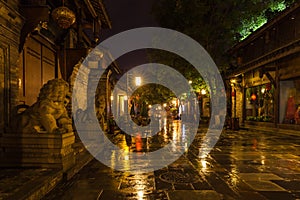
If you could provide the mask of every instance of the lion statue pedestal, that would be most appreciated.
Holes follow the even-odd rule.
[[[70,99],[69,84],[61,79],[54,79],[48,81],[41,89],[37,102],[18,115],[16,121],[16,129],[11,133],[6,133],[0,139],[0,144],[3,150],[0,154],[3,160],[1,163],[2,166],[18,166],[35,167],[60,168],[66,171],[72,167],[75,163],[74,150],[72,146],[75,142],[75,138],[72,126],[72,120],[68,115],[66,107]]]

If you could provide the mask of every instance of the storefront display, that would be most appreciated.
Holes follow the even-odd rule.
[[[251,121],[272,122],[274,121],[274,87],[271,83],[267,83],[265,84],[248,88],[246,88],[246,120]]]
[[[300,119],[299,121],[300,115],[300,78],[299,78],[297,79],[296,79],[280,81],[280,121],[278,122],[285,124],[300,124]]]

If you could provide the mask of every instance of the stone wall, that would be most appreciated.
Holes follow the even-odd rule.
[[[75,108],[75,111],[79,109],[84,110],[88,109],[87,108],[87,97],[88,81],[90,70],[80,62],[73,68],[72,76],[71,74],[69,82],[71,91],[75,96],[79,96],[82,98],[77,98],[72,102],[76,104],[72,106]],[[77,78],[76,87],[74,87],[74,83]],[[79,70],[80,67],[80,71]]]
[[[0,167],[32,167],[55,168],[61,169],[65,172],[74,166],[75,160],[73,145],[75,141],[75,137],[73,132],[69,133],[59,134],[51,134],[47,133],[43,134],[4,134],[3,137],[0,137]]]

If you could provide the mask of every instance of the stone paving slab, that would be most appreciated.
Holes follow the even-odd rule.
[[[291,192],[285,191],[261,191],[263,192],[258,192],[265,197],[270,200],[297,200],[300,198],[298,197],[297,197],[293,194],[289,193]]]
[[[257,193],[259,192],[254,192],[242,191],[244,192],[240,192],[240,196],[243,197],[240,199],[247,200],[267,200],[267,198],[263,196],[264,195]]]
[[[272,173],[239,173],[239,176],[242,180],[247,181],[261,181],[278,180],[282,180],[284,179]]]
[[[150,194],[145,194],[141,192],[139,193],[126,193],[117,191],[109,190],[104,190],[100,195],[98,199],[99,200],[139,200],[169,200],[167,193],[164,191],[156,191]]]
[[[185,190],[177,190],[179,191],[174,191],[168,192],[168,196],[170,200],[197,200],[201,199],[210,200],[220,200],[222,199],[222,195],[219,194],[213,190],[199,190],[195,191]]]
[[[245,183],[249,185],[253,190],[258,191],[286,191],[285,189],[270,181],[245,181]]]
[[[295,151],[300,137],[292,136],[275,132],[268,133],[256,131],[256,132],[243,130],[237,131],[224,131],[215,147],[207,157],[201,157],[199,151],[201,145],[202,129],[195,139],[188,151],[175,162],[164,168],[154,172],[136,175],[113,170],[97,161],[93,160],[77,174],[67,182],[63,182],[51,192],[43,198],[43,200],[58,199],[120,199],[124,200],[143,199],[167,200],[178,199],[236,199],[240,200],[247,199],[263,200],[268,199],[282,199],[286,200],[291,199],[300,199],[300,190],[299,186],[300,180],[299,165],[299,151]],[[123,136],[121,134],[114,136],[121,143],[125,144]],[[161,147],[153,141],[149,149],[155,149]],[[134,141],[130,149],[134,150]],[[168,137],[172,138],[171,132]]]
[[[289,163],[297,163],[299,157],[293,149],[294,146],[285,141],[283,136],[268,136],[268,141],[262,133],[243,131],[236,132],[226,131],[222,135],[217,145],[206,158],[199,157],[199,142],[202,136],[198,135],[187,153],[182,156],[176,161],[165,168],[141,175],[135,175],[111,170],[97,161],[93,161],[92,168],[98,170],[95,180],[100,187],[98,197],[94,193],[94,198],[105,199],[167,199],[165,200],[180,199],[246,199],[264,200],[269,199],[295,199],[299,198],[300,190],[298,186],[300,180],[299,173],[297,173],[297,165],[285,166],[277,163],[285,159],[293,161]],[[87,180],[85,176],[92,177],[92,174],[88,175],[83,175],[90,173],[82,171],[83,177],[79,180]],[[284,143],[278,151],[278,140]],[[61,198],[66,198],[69,196],[64,192]],[[109,184],[106,177],[112,177]],[[122,136],[117,136],[119,141],[122,141]],[[257,138],[258,144],[252,138]],[[254,142],[256,146],[252,146]],[[83,192],[81,196],[85,196]],[[54,199],[49,197],[46,199]],[[288,140],[295,140],[291,138]],[[286,158],[283,156],[287,154]]]
[[[300,189],[300,179],[296,180],[277,180],[271,181],[284,188],[285,188],[290,191],[298,191],[299,193]]]

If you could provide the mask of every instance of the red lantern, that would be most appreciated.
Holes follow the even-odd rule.
[[[253,93],[251,96],[251,100],[255,101],[257,98],[256,94]]]
[[[271,90],[271,83],[266,83],[266,89],[267,91]]]

